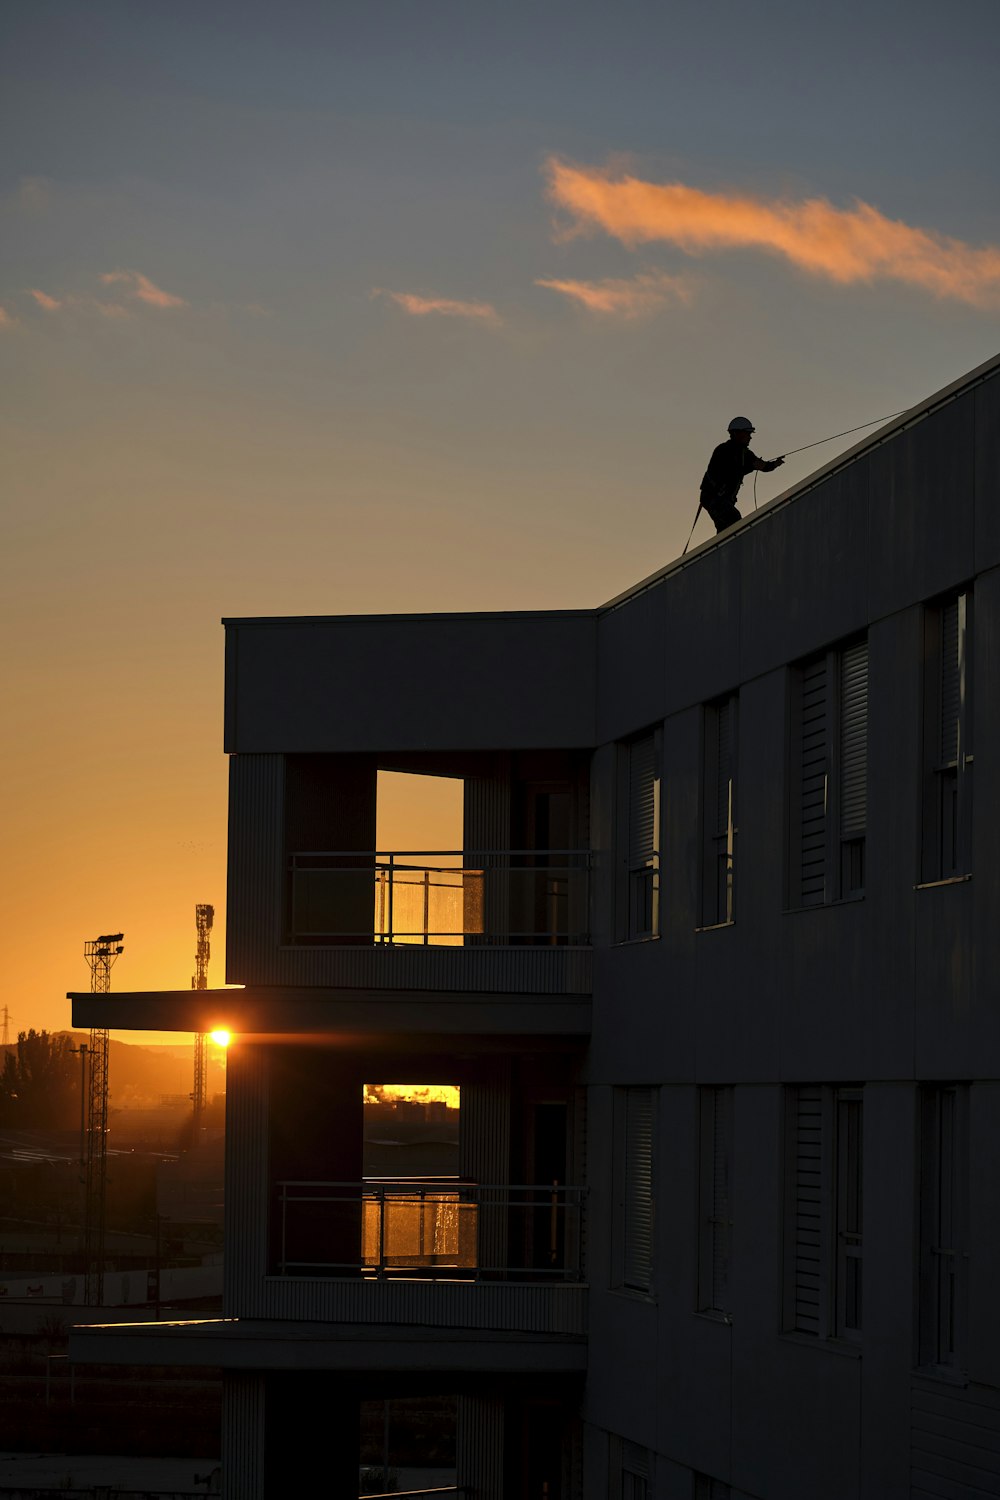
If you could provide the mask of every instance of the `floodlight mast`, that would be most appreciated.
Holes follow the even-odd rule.
[[[195,958],[196,972],[192,979],[192,989],[202,991],[208,989],[208,969],[210,958],[210,937],[214,921],[214,906],[207,904],[197,904],[195,909],[197,942]],[[193,1104],[194,1128],[193,1140],[196,1145],[199,1139],[203,1114],[207,1103],[207,1035],[203,1031],[195,1035],[194,1050],[194,1074],[192,1098]]]
[[[85,1160],[85,1188],[83,1254],[86,1304],[96,1306],[103,1305],[105,1258],[109,1032],[107,1028],[91,1028],[89,1048],[89,1080]],[[85,956],[91,970],[91,992],[97,994],[109,993],[111,969],[123,950],[123,933],[100,935],[85,943]]]

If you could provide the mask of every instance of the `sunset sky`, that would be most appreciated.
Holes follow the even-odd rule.
[[[187,987],[194,969],[194,903],[217,907],[210,984],[223,981],[227,767],[222,752],[222,616],[594,606],[678,555],[691,526],[704,462],[734,413],[751,416],[764,457],[910,405],[997,352],[1000,335],[1000,160],[996,148],[1000,9],[995,0],[849,0],[840,4],[543,0],[210,0],[13,0],[1,9],[0,363],[3,373],[4,955],[11,1028],[69,1026],[68,989],[88,987],[84,939],[123,929],[115,989]],[[803,454],[757,486],[766,500],[836,454],[837,443]]]

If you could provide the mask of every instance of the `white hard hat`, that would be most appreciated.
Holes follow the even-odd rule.
[[[751,421],[747,418],[743,416],[736,416],[728,423],[728,432],[740,431],[753,433],[755,429]]]

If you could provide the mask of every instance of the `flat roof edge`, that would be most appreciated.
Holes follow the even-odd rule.
[[[670,562],[598,607],[595,612],[599,616],[614,610],[700,558],[711,547],[725,544],[775,511],[794,501],[870,450],[874,449],[959,396],[1000,372],[1000,352],[891,420],[798,482],[722,533],[707,539],[695,548]]]
[[[222,626],[296,626],[324,624],[358,624],[369,625],[390,622],[394,623],[438,620],[451,622],[465,620],[474,621],[532,619],[592,619],[598,611],[594,606],[572,609],[529,609],[498,611],[444,611],[327,615],[228,617],[221,617]]]

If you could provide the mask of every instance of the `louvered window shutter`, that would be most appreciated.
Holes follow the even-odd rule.
[[[632,742],[628,749],[628,831],[629,937],[651,936],[658,930],[658,895],[659,791],[658,736],[651,732]]]
[[[795,1089],[793,1102],[790,1200],[791,1224],[791,1325],[795,1330],[819,1336],[823,1319],[821,1302],[824,1279],[823,1251],[824,1237],[824,1158],[822,1089],[818,1086],[804,1086]]]
[[[798,904],[804,906],[822,904],[826,897],[829,704],[827,659],[825,655],[801,668],[799,680],[798,787]]]
[[[733,916],[734,840],[734,779],[735,697],[718,705],[716,716],[717,729],[715,807],[716,922],[732,921]]]
[[[943,768],[957,765],[960,740],[961,679],[959,612],[959,598],[946,601],[941,610],[941,670],[939,743],[940,763]]]
[[[624,1200],[623,1285],[636,1290],[647,1291],[651,1288],[653,1242],[652,1158],[653,1102],[652,1089],[628,1087],[625,1091],[624,1149]]]
[[[840,820],[842,841],[865,836],[867,820],[868,656],[867,640],[843,650],[840,659],[841,701],[840,740],[841,754],[841,781]]]

